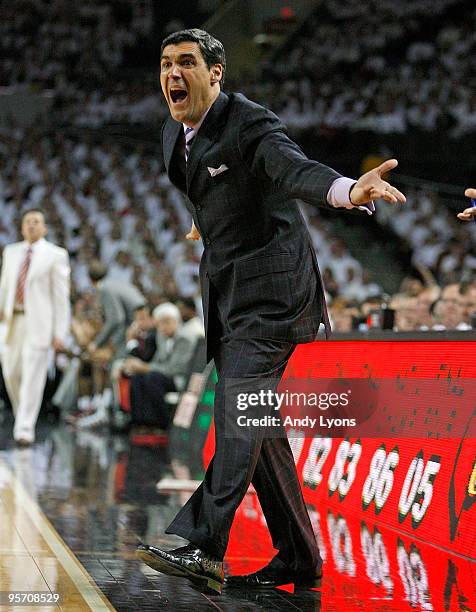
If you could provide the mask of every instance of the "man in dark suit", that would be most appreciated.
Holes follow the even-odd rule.
[[[314,341],[322,321],[329,328],[321,281],[311,241],[296,200],[300,199],[315,205],[351,208],[364,205],[373,209],[372,198],[383,198],[390,202],[405,201],[404,196],[380,177],[398,164],[392,159],[354,181],[315,161],[309,160],[297,145],[288,138],[284,126],[274,114],[239,94],[226,94],[221,91],[225,69],[225,53],[221,43],[202,30],[188,30],[170,35],[163,41],[161,53],[161,85],[171,113],[162,130],[163,157],[170,180],[181,189],[194,222],[189,238],[202,238],[205,248],[200,267],[208,356],[215,359],[218,375],[214,411],[217,448],[204,480],[166,531],[186,538],[191,544],[169,552],[141,544],[137,555],[152,568],[165,573],[186,577],[202,588],[220,593],[223,581],[223,560],[234,515],[251,482],[255,486],[277,553],[269,565],[253,575],[227,578],[228,586],[274,586],[291,582],[311,586],[320,575],[321,560],[301,492],[292,453],[284,431],[279,438],[266,436],[263,428],[237,428],[226,431],[234,440],[225,439],[225,420],[228,424],[237,406],[225,401],[225,381],[235,378],[258,382],[264,378],[279,379],[297,343]],[[259,406],[246,416],[264,415]]]

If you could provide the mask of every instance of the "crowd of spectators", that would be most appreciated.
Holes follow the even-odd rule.
[[[476,8],[474,3],[461,0],[404,0],[397,2],[382,0],[362,3],[357,0],[343,3],[336,0],[323,0],[291,45],[263,66],[261,77],[247,88],[251,96],[267,104],[280,115],[287,125],[297,130],[320,128],[331,130],[369,130],[381,133],[403,133],[413,129],[431,131],[444,128],[457,136],[476,130],[475,60],[476,56]]]
[[[262,64],[260,78],[235,84],[252,98],[272,108],[291,129],[369,130],[381,133],[402,133],[412,130],[431,131],[445,129],[457,137],[476,130],[476,6],[467,0],[401,0],[375,0],[371,2],[322,0],[293,40],[276,57]],[[157,27],[152,0],[123,0],[114,3],[86,1],[78,4],[68,0],[17,0],[3,5],[4,18],[0,24],[0,86],[27,87],[35,90],[50,89],[54,94],[58,121],[80,127],[98,127],[113,123],[157,125],[167,113],[157,82],[157,63],[150,65],[157,45]]]
[[[1,85],[31,85],[55,90],[61,95],[74,90],[76,94],[84,87],[102,86],[123,63],[125,54],[153,34],[154,26],[153,3],[149,0],[121,0],[114,2],[88,0],[78,3],[68,0],[16,0],[12,2],[2,2],[2,21],[0,25],[2,57],[1,64]]]
[[[142,64],[153,58],[152,45],[155,29],[153,0],[121,0],[114,2],[87,0],[78,3],[71,0],[16,0],[11,2],[2,2],[2,19],[0,23],[0,86],[33,91],[50,90],[54,95],[58,119],[67,123],[93,127],[113,122],[137,123],[141,117],[156,121],[165,108],[161,105],[153,73],[145,80]]]
[[[467,282],[451,283],[441,286],[437,284],[426,284],[417,278],[407,277],[402,283],[399,292],[391,296],[379,294],[360,301],[338,296],[332,301],[330,311],[332,326],[335,332],[367,331],[385,328],[384,320],[389,322],[388,328],[395,332],[466,331],[476,328],[476,281],[474,277]]]
[[[96,144],[54,136],[32,133],[28,136],[16,132],[0,139],[0,247],[14,241],[19,237],[19,216],[26,208],[39,207],[46,212],[50,240],[67,248],[73,267],[73,295],[92,289],[87,267],[92,258],[99,257],[108,268],[110,278],[134,283],[152,305],[157,305],[162,298],[173,296],[196,297],[198,289],[198,267],[202,245],[184,240],[190,226],[190,219],[180,194],[162,173],[156,155],[139,147],[127,150],[116,144]]]
[[[109,280],[133,284],[152,308],[169,299],[193,298],[199,308],[198,266],[202,250],[201,242],[190,242],[184,238],[190,227],[190,218],[180,193],[161,172],[155,153],[140,146],[134,147],[66,138],[60,135],[23,134],[17,131],[0,138],[0,247],[19,239],[19,217],[26,208],[39,207],[46,212],[50,240],[68,249],[72,264],[73,298],[94,293],[88,268],[93,259],[99,259],[107,267]],[[435,191],[407,189],[407,205],[398,209],[388,206],[378,206],[376,216],[379,222],[390,226],[400,241],[406,241],[413,252],[413,263],[420,277],[427,285],[466,282],[474,277],[476,269],[476,238],[470,224],[460,224],[439,202]],[[320,264],[329,298],[361,302],[383,294],[382,288],[372,280],[364,262],[358,260],[335,233],[332,221],[322,217],[318,211],[304,208],[313,242]]]
[[[360,252],[366,258],[359,261],[350,253],[343,240],[333,234],[333,221],[321,217],[308,207],[303,208],[320,265],[330,309],[332,327],[335,332],[363,331],[386,328],[397,332],[420,331],[466,330],[476,327],[476,235],[473,224],[462,224],[444,206],[440,206],[437,192],[426,189],[408,189],[406,205],[398,209],[384,204],[377,205],[376,218],[381,225],[390,227],[399,242],[405,243],[412,254],[411,265],[396,292],[388,295],[378,283],[371,280],[371,275],[365,264],[370,264],[364,247]]]
[[[91,385],[84,397],[89,396],[91,401],[79,403],[87,409],[92,404],[102,412],[112,399],[108,369],[120,348],[115,340],[118,330],[112,327],[109,336],[100,342],[107,324],[107,306],[112,302],[101,299],[106,287],[97,288],[91,267],[93,261],[100,260],[106,271],[109,283],[113,288],[132,285],[151,310],[166,302],[188,299],[199,308],[198,268],[202,248],[201,243],[185,241],[185,234],[190,230],[190,219],[181,196],[162,173],[155,154],[140,147],[128,149],[118,145],[100,144],[31,132],[14,131],[0,136],[0,247],[21,239],[19,232],[22,211],[31,208],[39,208],[45,212],[49,240],[66,248],[70,255],[74,312],[72,335],[74,352],[70,357],[74,365],[71,375],[74,384],[67,386],[59,404],[65,405],[65,397],[71,397],[80,365],[76,353],[85,354]],[[131,314],[126,312],[122,323],[130,322]],[[71,369],[69,362],[61,365],[65,373]]]
[[[94,330],[94,323],[102,313],[97,308],[97,302],[89,301],[86,295],[78,298],[75,305],[71,331],[69,356],[62,354],[57,358],[57,365],[62,371],[61,381],[52,399],[64,420],[80,429],[95,427],[110,423],[121,427],[125,424],[156,426],[166,430],[173,416],[175,406],[167,400],[167,393],[183,392],[194,367],[201,372],[205,365],[203,352],[197,357],[198,343],[204,335],[203,323],[197,315],[194,301],[185,297],[176,303],[164,302],[152,309],[145,302],[136,307],[128,320],[124,318],[124,335],[121,341],[117,336],[100,347],[90,348],[102,330],[100,325]],[[96,260],[91,267],[96,270],[100,263]]]
[[[411,254],[411,264],[428,283],[435,279],[440,285],[469,280],[476,275],[476,235],[473,224],[462,224],[455,216],[454,212],[448,209],[441,201],[436,190],[408,188],[405,192],[407,197],[407,204],[397,213],[389,207],[380,207],[376,216],[380,223],[389,227],[401,242],[406,244]]]

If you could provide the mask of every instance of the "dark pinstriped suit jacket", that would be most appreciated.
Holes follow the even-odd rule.
[[[187,206],[202,237],[205,248],[200,270],[209,359],[213,356],[217,335],[226,336],[280,339],[298,343],[314,341],[322,320],[327,321],[322,285],[310,237],[296,202],[298,198],[317,206],[328,206],[326,198],[331,185],[340,175],[328,167],[308,159],[297,145],[287,137],[285,128],[276,115],[239,94],[221,93],[209,111],[193,141],[186,169],[183,154],[183,126],[171,118],[165,122],[162,132],[163,157],[170,180],[184,193]],[[228,169],[212,177],[209,168],[216,169],[223,165]],[[218,312],[222,324],[217,326]]]

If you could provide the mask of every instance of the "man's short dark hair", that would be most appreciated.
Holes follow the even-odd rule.
[[[97,282],[103,279],[107,274],[107,267],[99,260],[94,260],[90,263],[88,271],[91,281]]]
[[[169,45],[176,45],[185,42],[196,42],[199,46],[203,58],[209,70],[215,64],[222,64],[222,77],[220,83],[222,89],[225,81],[226,63],[225,51],[223,44],[217,39],[204,30],[194,28],[179,31],[171,34],[164,39],[161,46],[161,57],[165,47]]]

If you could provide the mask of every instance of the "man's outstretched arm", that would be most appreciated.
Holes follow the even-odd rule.
[[[284,127],[275,115],[263,109],[263,113],[257,113],[242,127],[240,135],[240,149],[244,159],[254,174],[270,179],[277,188],[286,191],[290,197],[298,198],[315,205],[337,205],[329,200],[329,193],[335,181],[340,178],[339,174],[330,168],[316,161],[308,159],[299,146],[288,137]],[[349,203],[354,206],[360,206],[380,198],[392,203],[405,202],[406,198],[400,191],[383,179],[383,175],[398,165],[397,160],[391,159],[386,161],[378,167],[364,174],[351,186]]]

